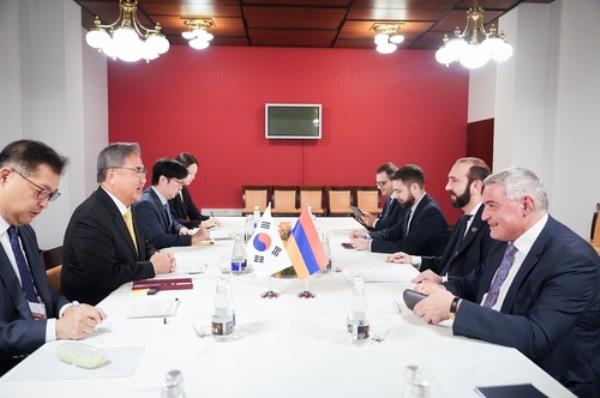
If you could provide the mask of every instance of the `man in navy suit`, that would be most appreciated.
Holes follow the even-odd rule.
[[[363,211],[363,215],[358,221],[365,225],[370,232],[386,230],[392,227],[396,224],[404,217],[406,211],[392,196],[393,192],[391,176],[399,169],[396,165],[391,162],[387,162],[378,167],[376,171],[376,184],[382,196],[387,199],[380,217]]]
[[[482,217],[489,225],[492,238],[506,243],[493,247],[483,265],[464,278],[451,279],[444,286],[430,282],[417,285],[417,289],[430,295],[415,306],[414,311],[426,321],[436,323],[454,316],[453,331],[455,335],[462,335],[516,348],[580,397],[596,397],[600,389],[595,383],[592,365],[593,356],[600,346],[600,259],[590,245],[568,228],[547,214],[547,195],[535,173],[521,168],[511,168],[492,175],[485,180],[483,198],[486,206]]]
[[[200,228],[194,232],[185,227],[176,220],[171,213],[168,201],[180,193],[183,183],[188,173],[185,167],[175,159],[161,158],[154,163],[152,171],[152,186],[144,192],[139,203],[134,206],[139,216],[139,225],[145,237],[151,242],[153,246],[159,249],[176,246],[188,246],[209,238],[208,229]]]
[[[492,246],[497,243],[490,237],[488,225],[482,220],[481,216],[485,207],[482,202],[483,180],[490,174],[490,170],[486,163],[481,159],[469,157],[457,160],[448,174],[448,181],[445,188],[449,194],[453,207],[462,209],[463,213],[452,232],[445,250],[442,256],[420,256],[412,255],[402,252],[395,253],[387,259],[391,262],[412,264],[416,268],[423,272],[414,282],[429,279],[442,282],[442,275],[445,279],[465,276],[483,262]]]
[[[102,310],[84,304],[75,306],[65,298],[51,290],[45,272],[44,264],[34,231],[28,224],[60,195],[58,188],[60,177],[67,160],[59,155],[51,148],[41,142],[22,140],[11,143],[0,152],[0,374],[1,376],[25,356],[47,342],[59,339],[81,339],[90,335],[96,326],[105,316]]]
[[[381,253],[393,253],[399,251],[425,256],[439,256],[444,252],[448,238],[448,225],[441,211],[436,203],[425,191],[425,176],[420,166],[408,164],[403,166],[395,172],[392,178],[393,195],[402,207],[406,208],[407,212],[401,221],[388,230],[378,231],[378,236],[372,235],[372,239],[364,238],[351,238],[352,246],[358,250],[368,250]]]

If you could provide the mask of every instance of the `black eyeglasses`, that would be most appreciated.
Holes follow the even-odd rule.
[[[146,172],[145,168],[143,167],[114,167],[114,169],[124,169],[133,171],[139,176],[145,176]]]
[[[52,191],[35,183],[28,178],[20,172],[14,169],[11,170],[14,172],[25,180],[32,185],[37,189],[37,199],[42,200],[48,199],[48,201],[53,201],[57,199],[62,194],[58,190]]]
[[[388,182],[386,181],[376,181],[376,185],[377,187],[381,187],[386,186],[384,185]]]

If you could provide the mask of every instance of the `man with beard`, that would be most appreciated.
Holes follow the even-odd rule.
[[[416,281],[428,280],[441,282],[441,274],[446,279],[466,275],[481,264],[495,242],[489,235],[489,226],[480,218],[484,208],[482,201],[483,180],[490,174],[490,169],[483,160],[476,158],[460,158],[453,166],[448,175],[448,182],[445,189],[449,194],[453,207],[462,209],[463,213],[450,236],[448,244],[442,256],[422,256],[410,255],[403,252],[394,253],[387,260],[391,262],[411,264],[423,272]]]
[[[392,253],[401,251],[423,256],[440,256],[446,246],[448,235],[448,225],[441,211],[436,203],[424,190],[425,178],[422,169],[416,165],[409,164],[403,166],[396,171],[392,177],[393,196],[403,208],[409,209],[404,218],[391,229],[384,231],[377,237],[372,239],[364,238],[357,238],[351,239],[353,247],[358,250],[368,250],[381,253]]]

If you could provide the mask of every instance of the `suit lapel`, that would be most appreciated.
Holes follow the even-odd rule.
[[[484,205],[482,204],[474,216],[473,222],[471,224],[464,238],[455,252],[457,256],[458,255],[467,248],[468,248],[471,242],[475,237],[480,229],[483,222],[481,215],[483,211]]]
[[[554,227],[553,220],[549,217],[547,222],[544,228],[534,243],[518,271],[508,291],[502,306],[502,312],[510,313],[511,312],[518,292],[522,284],[538,262],[539,258],[543,252],[550,234],[549,231]]]
[[[38,294],[46,306],[46,311],[48,316],[52,315],[52,301],[50,295],[50,291],[44,287],[46,287],[47,276],[45,272],[45,265],[41,261],[41,256],[37,249],[29,239],[24,238],[24,236],[19,227],[21,240],[29,266],[35,285]]]
[[[15,306],[23,319],[29,320],[33,319],[31,312],[25,298],[22,288],[11,264],[2,246],[0,244],[0,275],[13,301]]]
[[[160,200],[152,188],[148,188],[148,193],[150,196],[154,205],[157,209],[160,215],[163,225],[167,231],[169,229],[170,225],[169,226],[169,221],[166,216],[164,207],[161,202]]]
[[[125,243],[126,241],[128,245],[135,258],[138,258],[137,252],[134,244],[127,228],[124,217],[120,212],[117,206],[109,195],[104,191],[102,187],[99,187],[97,192],[100,200],[111,214],[113,218],[113,223],[121,238]]]
[[[408,225],[408,221],[407,220],[407,224],[409,227],[409,231],[408,229],[409,234],[412,229],[413,229],[413,225],[418,221],[420,214],[430,203],[431,199],[426,193],[423,198],[420,201],[415,209],[415,210],[410,221],[410,225]],[[410,209],[408,214],[407,212],[407,216],[411,215],[410,214]]]

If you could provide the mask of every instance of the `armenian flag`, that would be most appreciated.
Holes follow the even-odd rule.
[[[328,262],[327,256],[325,254],[310,212],[305,206],[302,211],[298,219],[291,232],[290,236],[285,245],[290,259],[299,279],[305,279],[310,275],[322,269],[324,269]]]

